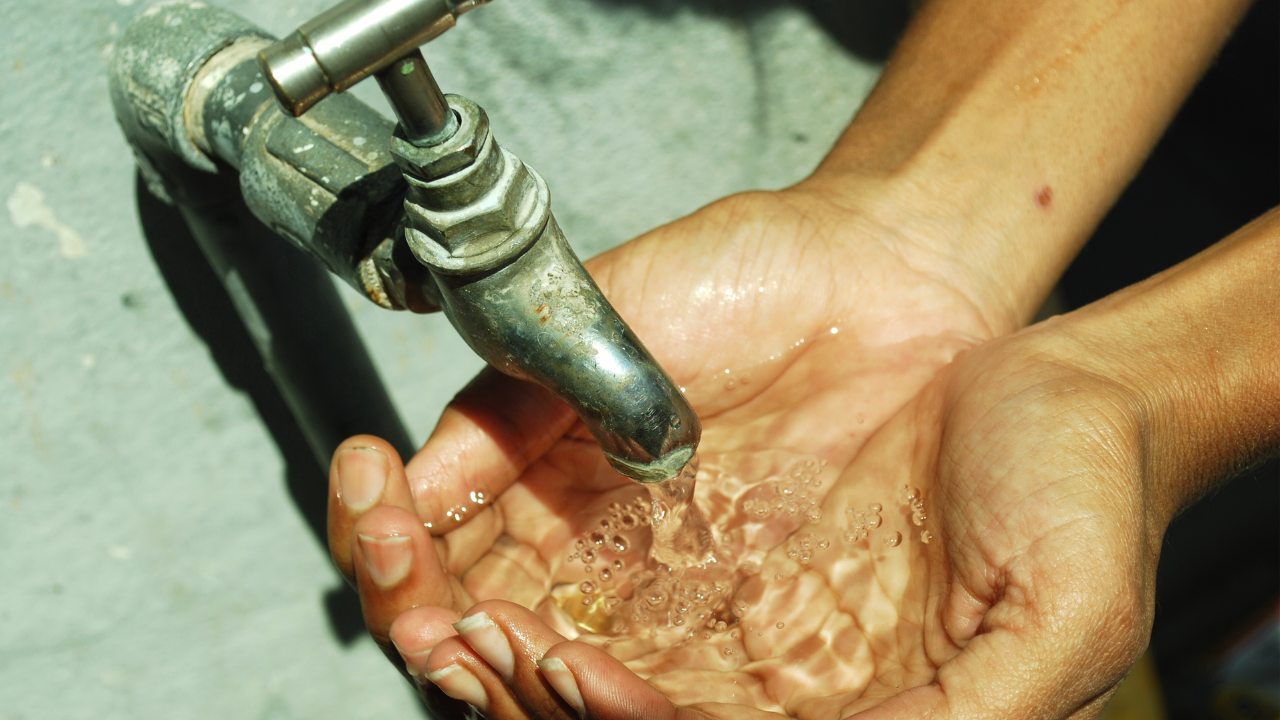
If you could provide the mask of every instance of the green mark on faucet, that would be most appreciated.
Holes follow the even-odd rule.
[[[402,75],[407,75],[413,72],[415,68],[414,61],[410,59],[405,61],[401,66],[400,71]]]

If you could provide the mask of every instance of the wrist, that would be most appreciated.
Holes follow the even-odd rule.
[[[1159,275],[1047,324],[1042,329],[1064,339],[1062,356],[1080,371],[1119,384],[1133,398],[1142,431],[1144,464],[1152,507],[1164,524],[1218,483],[1280,448],[1280,288],[1273,273],[1280,264],[1280,213],[1277,209],[1207,251]]]

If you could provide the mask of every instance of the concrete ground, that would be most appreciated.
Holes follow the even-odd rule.
[[[129,0],[17,0],[0,5],[0,198],[0,361],[0,669],[0,720],[151,718],[409,718],[419,716],[410,692],[369,641],[341,623],[352,612],[324,550],[286,489],[287,458],[248,396],[232,385],[174,301],[139,230],[133,163],[107,102],[106,67],[114,36],[146,3]],[[804,6],[761,0],[494,0],[426,49],[444,90],[468,95],[487,109],[496,135],[549,181],[557,217],[580,254],[587,257],[736,190],[781,187],[808,174],[873,85],[898,10],[893,0],[867,2],[837,18],[819,1]],[[343,287],[341,291],[416,442],[425,438],[445,402],[481,365],[442,318],[384,312]],[[289,31],[329,3],[309,0],[221,2],[278,35]],[[384,108],[371,82],[355,94]],[[324,479],[315,472],[314,493],[324,493]]]

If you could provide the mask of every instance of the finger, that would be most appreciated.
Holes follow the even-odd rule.
[[[366,513],[356,521],[354,528],[353,559],[357,586],[366,624],[372,637],[386,650],[391,650],[390,633],[392,624],[399,615],[415,607],[426,606],[455,609],[468,606],[470,602],[456,579],[446,574],[440,564],[431,538],[413,512],[399,508],[380,506]]]
[[[354,582],[355,575],[352,560],[352,528],[360,516],[381,504],[412,509],[412,503],[405,477],[404,468],[398,453],[388,442],[374,436],[360,435],[345,440],[335,452],[331,462],[327,529],[330,552],[335,564],[348,582]]]
[[[553,646],[537,664],[547,682],[566,705],[580,717],[595,720],[686,720],[703,719],[707,716],[698,710],[676,706],[664,695],[604,651],[581,642],[569,641]]]
[[[426,678],[431,671],[428,665],[430,653],[443,640],[458,635],[452,625],[462,617],[455,610],[439,607],[417,607],[409,610],[398,616],[392,624],[390,631],[391,640],[403,663],[405,671],[416,687],[420,696],[434,718],[459,718],[467,715],[464,703],[446,694]]]
[[[419,516],[429,524],[433,534],[442,534],[449,531],[508,487],[534,460],[542,455],[573,423],[576,417],[570,408],[541,386],[509,377],[491,368],[486,368],[450,403],[424,447],[410,461],[406,469],[411,493]]]
[[[530,720],[536,716],[526,712],[510,689],[495,670],[473,652],[471,648],[458,636],[442,639],[431,653],[427,663],[427,672],[421,677],[450,697],[468,703],[482,712],[491,720]]]
[[[573,718],[576,714],[568,710],[558,695],[547,683],[537,665],[549,649],[565,641],[565,637],[554,631],[534,612],[510,602],[494,600],[480,603],[467,611],[466,616],[455,626],[464,642],[496,672],[525,708],[534,716],[540,718]]]

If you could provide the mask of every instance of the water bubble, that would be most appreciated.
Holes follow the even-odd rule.
[[[806,511],[805,516],[806,521],[811,524],[817,524],[822,520],[823,514],[821,509],[817,506],[813,506]]]
[[[616,606],[622,602],[621,598],[611,596],[605,599],[605,606],[607,610],[613,610]]]
[[[612,542],[614,551],[620,554],[625,553],[629,550],[629,545],[627,540],[624,536],[618,535],[613,537]]]
[[[592,604],[593,600],[591,597],[587,596],[582,598],[581,604],[584,606],[588,606]]]
[[[794,516],[798,514],[800,508],[797,503],[791,502],[786,507],[786,511],[789,516]]]
[[[578,555],[576,554],[571,554],[566,557],[566,562],[571,562],[575,561],[578,557]]]
[[[783,580],[783,575],[781,574],[775,574],[774,579],[776,580],[774,581],[779,581]]]
[[[600,532],[597,531],[590,534],[589,539],[590,542],[597,547],[603,546],[606,540],[605,536]]]
[[[594,568],[592,565],[585,565],[583,569],[584,569],[584,572],[589,574],[593,572]]]
[[[621,570],[625,567],[624,563],[620,560],[614,560],[612,564],[615,570]]]
[[[487,496],[485,492],[480,490],[470,491],[470,497],[472,501],[482,506],[487,500]]]
[[[923,530],[920,534],[920,538],[922,543],[928,544],[933,536],[931,532],[927,530]]]
[[[801,551],[799,557],[799,563],[803,565],[807,565],[811,561],[812,557],[812,553],[807,549]]]
[[[923,513],[918,511],[912,514],[912,522],[917,526],[922,526],[927,518],[927,516]]]
[[[683,616],[676,615],[673,619],[673,625],[680,626],[684,624],[685,620]]]
[[[717,632],[724,632],[727,628],[727,623],[723,621],[717,621],[714,626],[714,630]]]
[[[607,518],[605,518],[600,521],[599,526],[601,530],[607,533],[612,527],[612,522]]]
[[[880,503],[873,503],[868,506],[868,508],[873,514],[877,514],[881,512],[883,508]]]
[[[579,589],[583,594],[591,594],[595,592],[596,586],[591,581],[585,581],[580,584]]]
[[[818,544],[818,548],[822,549],[826,549],[830,544],[828,540],[824,538],[824,539],[820,540]]]
[[[880,527],[882,523],[882,518],[877,514],[872,514],[867,520],[867,527],[871,529],[876,529]]]
[[[584,563],[592,563],[596,558],[596,554],[594,550],[590,549],[583,551],[581,556]]]
[[[901,543],[902,537],[900,532],[896,531],[884,538],[884,544],[889,547],[896,547]]]
[[[599,574],[599,578],[603,581],[609,581],[612,577],[612,570],[607,567],[603,567]]]
[[[635,528],[639,523],[639,521],[634,514],[628,512],[622,514],[619,520],[620,526],[623,530],[630,530]]]
[[[580,551],[586,548],[586,542],[582,539],[578,539],[575,543],[575,548]]]
[[[733,650],[729,647],[725,647],[723,650],[724,655],[729,656],[733,655]]]
[[[786,626],[784,622],[777,622],[775,626],[778,629],[782,629]]]
[[[703,631],[701,635],[702,639],[704,640],[708,640],[710,639],[712,635],[710,631]]]
[[[730,633],[730,639],[737,639],[741,637],[741,631],[735,627]]]

